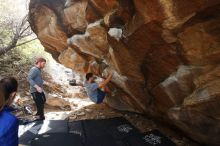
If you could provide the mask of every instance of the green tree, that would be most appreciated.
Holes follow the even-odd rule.
[[[19,46],[26,44],[36,39],[36,38],[31,30],[30,26],[28,22],[28,18],[27,11],[23,13],[25,14],[25,15],[19,14],[19,6],[16,8],[10,5],[14,2],[10,0],[0,0],[0,56],[11,50],[16,47]],[[19,1],[22,2],[21,0]],[[24,0],[22,1],[25,2]],[[16,0],[18,2],[19,0],[18,1]]]

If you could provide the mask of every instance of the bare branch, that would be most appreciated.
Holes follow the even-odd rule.
[[[18,45],[15,39],[14,42],[10,43],[12,44],[6,47],[0,48],[0,56],[4,54],[12,49],[17,47],[20,46],[24,45],[33,41],[37,39],[38,38],[34,38],[34,39],[29,40],[19,44]]]
[[[21,35],[31,27],[29,25],[21,31],[20,34]]]
[[[3,24],[6,25],[6,23],[8,28],[13,27],[9,30],[12,30],[12,36],[10,37],[11,39],[10,41],[6,46],[3,41],[1,42],[0,43],[3,45],[0,48],[0,55],[1,55],[11,50],[12,49],[18,47],[16,46],[20,46],[28,43],[32,41],[37,39],[38,38],[34,38],[30,40],[29,40],[17,45],[18,41],[24,38],[32,35],[33,34],[30,28],[30,25],[28,23],[28,15],[27,15],[20,21],[22,22],[18,25],[14,25],[14,22],[12,21],[8,21],[10,22],[6,21],[6,22],[0,25],[4,25]],[[3,40],[5,39],[0,39]]]
[[[38,39],[39,38],[35,38],[24,42],[17,45],[16,46],[16,47],[21,46],[23,45],[31,42]]]

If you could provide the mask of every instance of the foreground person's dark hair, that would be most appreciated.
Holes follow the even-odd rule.
[[[3,90],[3,89],[2,85],[0,83],[0,113],[3,108],[5,103],[4,95]]]
[[[4,100],[6,101],[10,98],[10,94],[17,91],[18,85],[18,84],[17,80],[13,77],[7,77],[0,80],[0,87],[2,88],[3,96],[4,96]]]

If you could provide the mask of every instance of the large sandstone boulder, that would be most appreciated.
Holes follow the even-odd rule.
[[[170,1],[166,0],[30,0],[30,23],[32,28],[47,51],[51,53],[59,62],[72,69],[83,74],[89,71],[96,73],[100,77],[105,78],[109,72],[115,72],[110,86],[117,94],[113,97],[108,97],[106,101],[112,107],[122,110],[127,110],[146,114],[167,122],[174,125],[195,140],[203,144],[210,145],[219,145],[220,125],[220,63],[220,0],[174,0]],[[88,70],[89,65],[93,68]]]

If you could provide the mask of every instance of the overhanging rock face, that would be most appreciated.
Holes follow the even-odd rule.
[[[171,123],[199,142],[210,145],[219,145],[220,141],[219,137],[220,133],[220,33],[220,0],[183,0],[185,1],[175,0],[170,1],[164,0],[31,0],[30,5],[30,23],[33,30],[37,35],[46,50],[52,54],[54,58],[66,66],[81,73],[88,72],[89,65],[92,66],[91,71],[102,77],[106,77],[109,72],[114,72],[114,76],[112,80],[111,88],[116,90],[116,96],[107,98],[107,103],[117,109],[133,111],[150,115]]]

